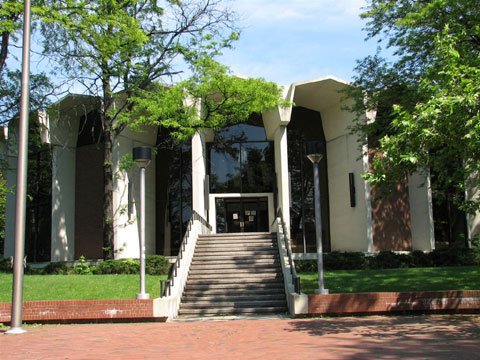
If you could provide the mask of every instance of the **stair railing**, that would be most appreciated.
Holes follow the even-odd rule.
[[[284,247],[288,261],[287,265],[284,263],[284,259],[282,259],[282,268],[289,268],[291,278],[291,282],[286,281],[286,290],[290,292],[293,290],[295,293],[300,294],[301,292],[301,278],[297,275],[293,258],[291,248],[291,242],[287,232],[287,228],[283,218],[281,207],[277,211],[277,217],[278,235],[279,245]],[[283,277],[286,278],[286,276]]]
[[[161,282],[160,289],[161,289],[159,305],[159,312],[158,316],[166,316],[169,318],[173,318],[177,316],[181,298],[186,282],[190,265],[192,261],[197,239],[199,235],[210,234],[212,229],[211,225],[200,215],[196,212],[192,210],[192,215],[188,223],[187,228],[174,263],[169,270],[168,279]]]

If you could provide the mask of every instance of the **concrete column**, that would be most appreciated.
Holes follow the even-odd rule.
[[[288,166],[288,161],[287,126],[280,126],[276,129],[274,138],[275,160],[275,165],[277,178],[278,196],[278,206],[282,208],[283,216],[289,236],[290,234],[290,186]]]
[[[139,218],[140,210],[140,173],[136,165],[127,170],[120,168],[120,162],[127,156],[131,154],[134,147],[141,146],[155,147],[156,131],[152,127],[142,131],[134,132],[128,129],[124,130],[115,140],[113,148],[114,180],[114,199],[113,197],[115,244],[115,258],[137,258],[140,250],[139,244],[140,230]],[[153,151],[151,162],[145,170],[145,250],[147,255],[156,253],[156,188],[155,184],[156,178],[156,155]]]
[[[208,197],[206,200],[205,195],[207,192],[205,188],[207,185],[205,181],[206,177],[206,151],[205,138],[204,134],[196,133],[192,139],[192,206],[193,210],[203,217],[207,219],[206,212]]]
[[[433,218],[432,197],[430,183],[430,179],[417,173],[416,173],[408,177],[408,190],[409,194],[412,241],[412,246],[413,250],[431,251],[435,249],[434,226]]]
[[[75,208],[75,149],[54,146],[52,153],[52,201],[51,258],[51,262],[74,260]]]

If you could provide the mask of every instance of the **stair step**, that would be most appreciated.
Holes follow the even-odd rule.
[[[245,272],[252,271],[256,271],[271,270],[278,271],[281,269],[278,263],[270,263],[248,264],[225,263],[207,264],[196,263],[191,265],[190,270],[191,273],[196,272],[201,272],[206,271],[210,272],[229,271],[236,271],[240,272],[245,271]]]
[[[267,280],[263,279],[248,278],[246,279],[238,279],[237,281],[230,279],[191,279],[188,282],[187,280],[186,289],[196,288],[197,289],[225,288],[238,289],[242,289],[259,288],[261,289],[266,288],[279,287],[284,285],[283,279],[274,279],[276,280],[268,279]]]
[[[226,273],[216,272],[204,274],[199,274],[195,272],[189,274],[187,281],[197,279],[209,279],[218,278],[227,280],[232,281],[232,279],[236,281],[241,281],[247,279],[259,280],[280,279],[284,278],[276,271],[271,272],[251,273],[243,273],[239,274],[234,272],[235,273]]]
[[[209,242],[216,243],[233,243],[237,242],[244,243],[242,242],[251,243],[277,243],[277,239],[276,238],[268,237],[199,237],[197,240],[198,243],[205,243]]]
[[[207,241],[218,242],[237,242],[237,241],[241,242],[246,241],[246,242],[253,241],[251,242],[260,241],[277,242],[277,238],[276,237],[268,236],[249,236],[251,237],[245,236],[240,237],[232,236],[214,237],[210,236],[202,236],[198,237],[197,242],[203,242]]]
[[[253,308],[224,308],[216,309],[218,308],[195,309],[180,309],[179,313],[181,316],[186,315],[204,316],[208,316],[238,314],[258,314],[285,313],[287,310],[286,306],[280,306],[276,307],[272,306],[271,307]]]
[[[195,250],[196,253],[211,252],[242,252],[242,253],[254,255],[259,252],[278,252],[278,247],[269,245],[256,246],[242,245],[228,246],[224,245],[208,246],[199,246],[198,244]]]
[[[238,292],[228,292],[213,294],[206,294],[199,292],[195,293],[185,293],[182,298],[187,302],[193,301],[198,303],[204,301],[217,302],[234,301],[259,300],[263,300],[267,301],[272,300],[280,300],[285,301],[283,293],[279,292],[274,293],[270,292],[254,293],[243,293],[239,294]]]
[[[222,248],[213,248],[211,249],[195,249],[194,259],[207,257],[210,258],[216,257],[214,258],[224,257],[232,259],[254,259],[261,256],[271,256],[278,257],[278,249],[268,249],[248,250],[237,248],[228,249]]]
[[[191,266],[190,270],[190,274],[217,274],[221,275],[230,273],[234,274],[255,273],[278,273],[280,269],[275,265],[253,266],[240,266],[234,265],[218,267],[213,267],[206,265],[201,266],[195,265],[197,266]]]
[[[247,261],[243,260],[239,261],[231,260],[223,260],[215,261],[201,260],[193,261],[191,265],[193,267],[200,267],[200,268],[204,267],[217,268],[222,269],[220,268],[243,267],[253,267],[257,266],[261,267],[274,266],[278,266],[279,270],[281,267],[278,265],[279,261],[277,257],[277,259],[271,258],[273,259],[264,259],[257,261]]]
[[[258,307],[285,306],[285,299],[274,299],[272,300],[268,299],[264,300],[246,299],[248,300],[224,301],[217,301],[213,302],[209,301],[204,301],[186,302],[181,305],[182,309],[187,309],[192,308],[192,309],[205,307],[224,308],[251,308]]]
[[[217,234],[199,235],[199,239],[203,239],[208,238],[217,239],[234,238],[232,239],[245,238],[276,238],[276,233],[262,232],[259,232],[255,233],[225,233]]]
[[[278,248],[277,244],[272,244],[271,242],[259,243],[242,242],[230,243],[196,243],[196,249],[213,249],[217,248],[234,249],[251,250],[253,251],[259,249],[276,249]]]
[[[226,253],[222,253],[218,252],[214,254],[210,253],[206,253],[200,254],[196,252],[193,258],[193,261],[200,260],[204,260],[202,261],[209,260],[207,261],[216,260],[222,260],[241,261],[245,260],[246,261],[254,261],[264,259],[278,259],[279,257],[278,252],[274,253],[254,254],[255,255],[250,254]]]
[[[189,274],[182,298],[179,315],[198,316],[263,313],[278,313],[287,311],[282,270],[278,250],[276,235],[269,233],[243,233],[241,234],[219,234],[200,236],[197,241],[194,256],[189,270]]]
[[[278,292],[276,291],[284,292],[284,282],[277,282],[273,283],[269,283],[227,283],[219,284],[207,283],[187,284],[184,290],[184,294],[189,293],[226,293],[224,292],[233,293],[252,293]]]

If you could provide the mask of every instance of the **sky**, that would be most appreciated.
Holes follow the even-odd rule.
[[[261,77],[282,85],[287,85],[294,82],[313,79],[331,75],[347,81],[351,81],[355,61],[375,52],[377,45],[375,41],[365,42],[366,32],[362,30],[365,24],[359,17],[362,8],[365,4],[365,0],[234,0],[231,5],[241,17],[240,25],[243,30],[233,50],[224,53],[220,60],[230,67],[235,75],[246,77]]]
[[[365,43],[366,32],[362,30],[366,22],[359,17],[362,7],[366,6],[366,0],[229,0],[228,6],[237,12],[240,18],[239,25],[242,30],[239,41],[235,42],[233,50],[224,50],[224,54],[219,60],[230,67],[234,74],[243,77],[261,77],[281,85],[288,85],[294,82],[315,79],[331,75],[347,81],[351,81],[356,60],[375,53],[377,43],[371,40]],[[45,60],[39,61],[34,56],[32,63],[32,71],[44,71],[52,65]],[[85,89],[77,83],[69,91],[82,93]],[[17,56],[20,60],[20,49]]]

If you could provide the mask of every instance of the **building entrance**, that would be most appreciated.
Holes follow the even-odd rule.
[[[268,215],[268,199],[265,197],[260,197],[258,198],[220,198],[216,200],[217,214],[217,233],[230,233],[253,232],[269,232]]]

